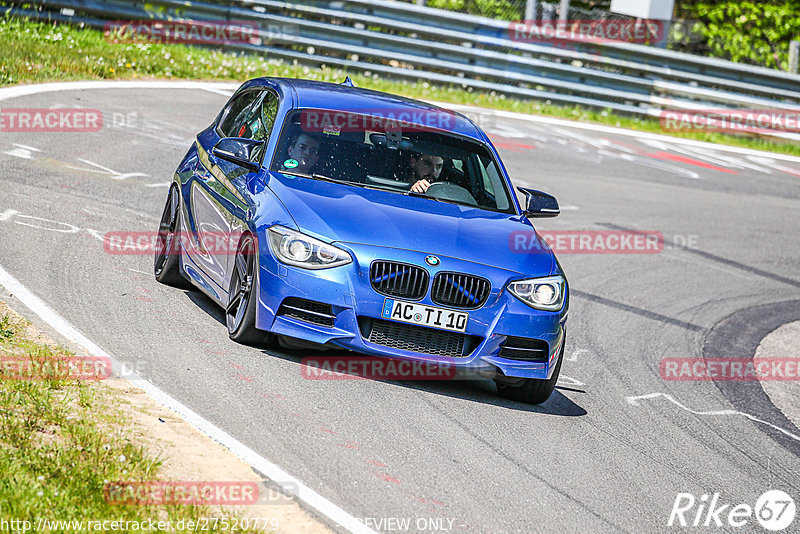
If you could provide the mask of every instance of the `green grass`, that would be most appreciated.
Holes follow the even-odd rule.
[[[160,461],[149,454],[124,428],[125,419],[108,391],[102,391],[94,381],[69,379],[49,365],[54,359],[74,357],[72,353],[60,347],[45,345],[29,337],[26,323],[6,313],[0,316],[0,496],[0,521],[27,520],[34,522],[41,516],[54,520],[120,520],[139,521],[158,518],[175,521],[218,516],[205,506],[183,505],[116,505],[106,501],[103,490],[107,482],[158,480]],[[21,373],[19,367],[9,363],[19,358],[28,362],[30,373]],[[57,531],[72,531],[64,528]]]
[[[357,86],[428,100],[469,105],[597,123],[655,133],[663,133],[658,120],[617,115],[607,110],[600,111],[579,106],[561,106],[534,100],[521,100],[493,92],[476,91],[460,86],[431,84],[427,82],[387,79],[376,74],[353,72],[331,68],[313,68],[256,55],[240,55],[203,48],[171,44],[147,43],[120,43],[106,38],[101,31],[0,16],[0,48],[4,51],[0,66],[0,85],[93,79],[179,79],[241,81],[258,76],[298,77],[339,83],[348,74]],[[685,138],[796,155],[800,155],[800,144],[747,136],[736,136],[718,133],[682,132],[669,135]]]

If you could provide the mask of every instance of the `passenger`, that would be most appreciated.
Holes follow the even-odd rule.
[[[283,168],[289,170],[311,174],[319,159],[319,155],[320,141],[314,137],[308,134],[303,133],[296,136],[292,141],[287,151],[288,159],[283,162]]]

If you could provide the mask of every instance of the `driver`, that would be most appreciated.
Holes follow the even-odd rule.
[[[410,157],[410,166],[413,174],[412,179],[414,182],[411,188],[412,192],[422,193],[426,192],[430,185],[438,180],[443,168],[444,162],[443,157],[432,154],[417,154]]]
[[[283,168],[304,173],[311,173],[319,158],[320,141],[309,134],[301,133],[293,139],[287,151],[289,159],[283,162]],[[291,161],[295,165],[291,167],[288,165]]]

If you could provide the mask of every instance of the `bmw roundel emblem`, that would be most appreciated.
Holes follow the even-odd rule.
[[[432,255],[430,255],[425,258],[425,262],[429,265],[434,267],[439,265],[441,260],[437,257]]]

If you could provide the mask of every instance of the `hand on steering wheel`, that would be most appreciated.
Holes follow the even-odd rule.
[[[417,193],[425,193],[431,185],[431,183],[424,179],[421,179],[413,184],[410,190]]]

